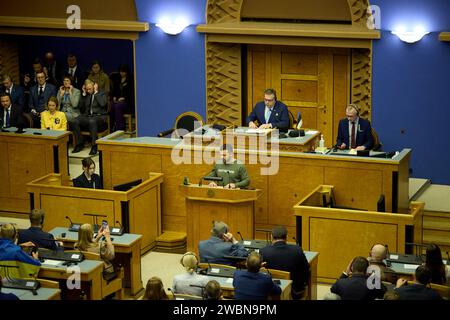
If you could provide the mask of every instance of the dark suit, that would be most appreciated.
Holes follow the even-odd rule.
[[[29,109],[34,109],[39,113],[40,113],[46,110],[46,105],[50,97],[55,96],[56,98],[57,93],[56,88],[55,86],[49,83],[45,83],[45,88],[41,97],[39,95],[39,87],[41,86],[37,85],[33,86],[30,90]]]
[[[87,188],[99,189],[103,189],[102,183],[99,175],[98,175],[94,173],[91,177],[91,181],[89,182],[84,172],[81,175],[76,178],[71,181],[73,181],[73,185],[74,187]]]
[[[273,295],[276,296],[281,294],[281,288],[273,282],[271,277],[269,275],[262,273],[256,273],[243,270],[236,270],[234,273],[233,285],[234,289],[234,298],[237,300],[267,300],[269,296]]]
[[[272,109],[268,123],[271,123],[273,128],[284,129],[289,129],[289,115],[288,110],[285,104],[279,101],[276,101]],[[250,114],[247,118],[247,125],[251,121],[253,122],[257,120],[260,125],[266,123],[265,116],[265,106],[264,102],[258,102],[254,107]]]
[[[309,278],[309,264],[303,251],[298,245],[290,245],[283,241],[279,241],[260,249],[260,254],[262,255],[263,261],[267,262],[267,268],[281,270],[290,272],[292,282],[292,287],[295,292],[301,292],[305,287]]]
[[[24,127],[25,125],[23,118],[23,115],[22,106],[13,104],[11,107],[10,114],[10,121],[9,126],[12,127],[17,127],[21,126]],[[3,127],[7,124],[2,123],[4,122],[5,110],[3,107],[0,107],[0,121],[1,127]]]
[[[79,104],[79,108],[82,114],[74,120],[72,129],[74,133],[78,130],[82,129],[84,130],[88,130],[92,139],[92,143],[94,144],[98,136],[98,132],[106,129],[107,125],[107,104],[108,102],[107,97],[103,91],[100,91],[95,94],[92,100],[92,95],[88,94],[81,97]]]
[[[364,146],[368,150],[372,149],[374,144],[373,138],[371,130],[371,125],[369,121],[365,119],[359,118],[358,122],[358,128],[355,128],[356,142],[356,146]],[[351,146],[350,140],[349,127],[350,123],[348,119],[343,119],[339,122],[337,142],[337,146],[341,146],[343,142],[346,144],[346,148],[349,149]]]
[[[48,82],[56,86],[57,87],[59,87],[61,83],[61,79],[63,75],[63,69],[55,60],[53,63],[49,65],[47,64],[45,65],[48,71]]]
[[[353,275],[350,277],[345,276],[347,275],[342,274],[341,278],[336,281],[331,288],[331,292],[336,294],[340,296],[342,300],[373,300],[376,298],[382,298],[385,290],[379,289],[369,289],[367,283],[365,275]]]
[[[79,66],[77,66],[77,67],[72,77],[73,77],[74,81],[72,84],[76,88],[81,90],[83,85],[84,79],[85,81],[85,76],[83,72]],[[70,69],[67,65],[64,69],[62,76],[63,77],[69,74],[70,74]],[[62,78],[61,83],[63,80]]]
[[[233,244],[230,242],[225,242],[215,236],[211,236],[208,240],[200,241],[198,245],[199,254],[200,258],[200,262],[205,262],[221,264],[232,265],[235,263],[231,260],[223,257],[228,256],[247,257],[248,253],[246,249],[242,246],[238,244]]]
[[[394,289],[400,296],[400,300],[442,300],[441,296],[437,292],[426,286],[421,284],[407,284],[409,285],[404,285],[399,288]]]
[[[11,98],[11,102],[14,106],[14,104],[19,105],[23,108],[22,109],[25,107],[24,102],[24,90],[21,86],[14,84],[13,85],[12,90],[10,90],[9,94]],[[4,87],[1,88],[1,94],[6,93],[6,88]]]
[[[21,230],[19,232],[18,240],[18,244],[24,243],[29,241],[33,242],[36,246],[40,248],[44,248],[52,250],[57,250],[57,245],[55,241],[50,241],[54,239],[54,237],[52,234],[45,232],[39,227],[30,227],[29,229]]]

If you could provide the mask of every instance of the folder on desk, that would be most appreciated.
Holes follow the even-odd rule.
[[[63,261],[72,262],[80,262],[84,260],[84,255],[80,252],[66,252],[58,250],[50,250],[38,248],[38,255],[40,259],[46,259]]]
[[[389,256],[386,260],[390,262],[406,264],[413,264],[420,265],[425,262],[425,256],[420,256],[409,254],[391,253]]]

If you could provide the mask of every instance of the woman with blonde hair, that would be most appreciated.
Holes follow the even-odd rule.
[[[67,120],[66,116],[64,112],[59,111],[59,106],[58,99],[53,96],[49,98],[47,103],[46,110],[40,114],[41,122],[41,129],[67,131]]]
[[[180,263],[184,268],[186,272],[182,274],[176,275],[173,280],[173,291],[176,293],[193,295],[202,297],[204,288],[210,279],[206,276],[197,274],[196,272],[198,265],[198,259],[195,253],[191,252],[187,252],[181,257]]]
[[[93,228],[91,224],[82,224],[78,232],[78,241],[75,245],[75,248],[79,250],[84,251],[100,254],[105,264],[104,272],[104,276],[109,273],[110,274],[114,273],[114,269],[111,261],[115,258],[114,247],[111,240],[109,226],[104,227],[103,224],[99,231],[94,239],[94,235]]]
[[[143,300],[168,300],[168,298],[163,286],[162,280],[158,277],[153,277],[149,279],[147,283]]]

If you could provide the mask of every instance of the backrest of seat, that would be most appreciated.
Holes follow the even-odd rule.
[[[371,130],[372,138],[373,136],[374,145],[372,149],[373,151],[377,151],[380,150],[382,145],[378,135],[372,126]]]
[[[286,271],[279,270],[275,269],[270,269],[262,268],[261,271],[264,272],[268,270],[272,277],[272,278],[277,279],[291,280],[290,274],[290,272]]]
[[[195,121],[200,122],[200,126],[204,125],[203,124],[203,120],[202,117],[198,114],[194,112],[184,112],[176,118],[174,129],[184,129],[190,132],[197,128],[198,126],[193,127],[195,126]]]

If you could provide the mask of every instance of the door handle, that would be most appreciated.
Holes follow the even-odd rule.
[[[323,106],[318,106],[317,109],[322,110],[326,110],[327,106],[325,105],[321,105]]]

